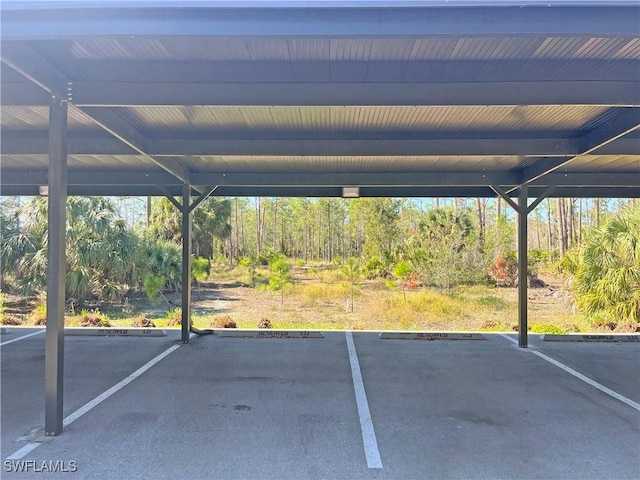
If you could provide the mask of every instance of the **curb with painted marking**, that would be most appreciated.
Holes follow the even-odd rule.
[[[8,329],[3,327],[1,328],[0,329],[0,335],[4,335],[9,334],[12,332]]]
[[[626,334],[611,334],[607,335],[593,334],[546,334],[539,337],[544,341],[573,342],[640,342],[640,335]]]
[[[440,332],[383,332],[379,334],[379,339],[419,340],[486,340],[484,335],[477,333]]]
[[[82,327],[78,328],[65,328],[64,333],[71,336],[124,336],[147,337],[161,337],[166,336],[166,332],[162,329],[148,328],[93,328]]]
[[[324,335],[320,332],[316,331],[282,330],[252,330],[230,329],[220,329],[215,331],[215,334],[221,337],[242,338],[324,338]]]

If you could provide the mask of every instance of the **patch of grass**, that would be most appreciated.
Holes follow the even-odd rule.
[[[533,324],[529,325],[529,331],[533,333],[548,334],[563,334],[567,333],[566,330],[558,326],[546,323],[539,323],[537,324]]]
[[[317,303],[318,301],[329,300],[333,300],[345,298],[350,295],[350,289],[349,285],[345,283],[335,284],[311,283],[295,285],[291,288],[290,294],[301,298],[308,303]]]
[[[168,311],[165,317],[166,321],[166,327],[177,327],[181,326],[182,320],[182,312],[181,308],[176,308]]]
[[[46,325],[47,315],[47,310],[46,303],[40,302],[34,309],[31,313],[28,318],[28,323],[38,326]]]
[[[486,307],[490,309],[497,310],[504,310],[508,308],[509,304],[504,300],[495,296],[484,296],[477,299],[476,302],[479,306]]]
[[[22,320],[16,316],[10,314],[2,313],[0,322],[2,325],[13,326],[18,326],[22,324]]]
[[[507,332],[513,330],[509,324],[505,323],[495,320],[487,320],[481,325],[480,330],[486,332]]]
[[[413,330],[418,330],[434,328],[440,328],[443,323],[453,324],[468,316],[468,306],[465,300],[458,297],[451,297],[432,290],[408,291],[405,302],[402,292],[394,292],[368,299],[367,307],[371,317],[376,317],[378,325],[371,326],[377,330],[379,324],[386,325],[393,325],[392,329]]]

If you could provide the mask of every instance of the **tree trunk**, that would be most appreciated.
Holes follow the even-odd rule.
[[[581,198],[579,199],[578,218],[578,243],[580,244],[582,243],[582,239],[583,217],[583,199]]]
[[[594,199],[595,205],[594,204],[595,210],[595,220],[596,228],[600,228],[600,200],[601,199],[598,198]]]
[[[478,215],[479,235],[479,241],[481,250],[485,249],[484,248],[485,230],[485,221],[486,223],[485,213],[486,205],[484,205],[482,199],[478,198],[476,199]]]
[[[551,201],[548,199],[546,199],[547,221],[547,238],[548,250],[550,254],[551,254],[553,246],[552,237],[552,233],[551,210]]]
[[[256,203],[256,253],[259,257],[261,250],[261,198],[257,196]]]
[[[563,255],[567,252],[568,248],[568,228],[567,209],[565,199],[561,198],[557,198],[558,212],[558,218],[559,236],[561,248],[561,254]]]

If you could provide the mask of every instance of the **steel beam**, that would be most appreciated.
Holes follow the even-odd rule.
[[[0,56],[3,62],[32,82],[43,89],[69,101],[74,101],[74,91],[73,82],[64,74],[52,66],[43,58],[36,53],[28,45],[15,42],[3,46]],[[163,159],[159,161],[147,154],[147,138],[122,117],[112,110],[83,108],[83,112],[90,117],[102,128],[120,140],[132,149],[183,181],[188,178],[188,169],[178,162],[170,159]]]
[[[518,137],[512,138],[496,138],[490,135],[483,138],[398,138],[393,137],[372,139],[354,138],[337,138],[307,139],[295,133],[288,138],[220,138],[198,139],[160,138],[150,141],[149,154],[156,156],[252,155],[265,156],[429,156],[475,156],[479,155],[498,156],[543,156],[547,157],[576,155],[579,151],[577,143],[571,139],[557,137],[547,138]]]
[[[183,184],[182,201],[182,308],[181,331],[181,339],[183,343],[188,343],[190,334],[191,322],[191,254],[192,232],[192,216],[189,207],[191,204],[191,186],[187,183]]]
[[[321,172],[268,172],[254,173],[230,172],[228,173],[219,173],[208,179],[206,174],[198,175],[199,181],[211,180],[211,184],[216,184],[222,186],[232,185],[237,186],[338,186],[406,186],[450,186],[454,187],[467,186],[483,186],[492,184],[503,185],[513,185],[518,176],[508,172],[492,173],[470,173],[466,172],[436,173],[408,172],[389,173],[385,172],[337,172],[333,173]]]
[[[452,187],[360,187],[360,197],[388,197],[425,198],[431,197],[492,198],[497,194],[489,187],[480,186]],[[283,187],[260,187],[227,186],[216,189],[215,196],[246,197],[341,197],[343,187],[297,187],[293,186]],[[69,185],[67,195],[76,196],[102,195],[107,196],[181,196],[183,187],[173,185],[161,190],[156,186],[89,185]],[[640,186],[614,187],[560,187],[549,196],[561,198],[640,198]],[[0,187],[3,196],[38,196],[39,184],[4,185]],[[548,187],[529,186],[529,196],[534,198],[543,193]],[[509,194],[510,197],[517,196],[517,191]]]
[[[69,78],[51,65],[47,60],[36,53],[30,47],[23,43],[17,42],[3,42],[0,57],[2,62],[22,75],[31,82],[43,90],[48,93],[54,94],[59,98],[67,100],[72,100],[72,83]],[[2,26],[3,27],[2,36],[4,40],[4,20]]]
[[[3,38],[7,40],[42,40],[110,36],[126,37],[149,36],[177,36],[188,37],[211,36],[263,36],[317,38],[327,37],[346,38],[459,36],[592,36],[637,36],[639,8],[633,3],[611,6],[594,6],[568,5],[545,8],[534,5],[530,8],[515,8],[508,6],[464,6],[451,9],[450,4],[422,7],[408,3],[391,6],[389,2],[321,2],[301,8],[288,2],[276,3],[269,7],[244,6],[239,9],[237,3],[229,2],[203,8],[200,2],[183,2],[180,8],[153,2],[122,5],[117,8],[101,8],[97,6],[76,7],[29,5],[29,2],[4,2],[2,8]]]
[[[94,59],[78,58],[68,54],[68,46],[51,42],[37,45],[43,55],[56,59],[56,64],[62,71],[73,72],[74,77],[87,86],[94,82],[128,82],[159,83],[159,79],[167,83],[181,83],[187,79],[191,83],[220,83],[329,82],[345,81],[341,68],[353,74],[345,80],[352,82],[388,82],[399,81],[411,83],[469,82],[469,72],[474,72],[474,83],[485,82],[531,82],[533,73],[537,81],[575,81],[577,85],[591,81],[597,82],[612,81],[614,85],[625,80],[632,82],[638,81],[637,60],[620,58],[500,58],[495,60],[477,59],[432,59],[412,58],[409,62],[403,57],[399,59],[376,58],[375,55],[365,59],[359,57],[337,60],[332,57],[330,48],[313,49],[313,59],[307,58],[303,60],[283,58],[273,58],[269,60],[160,60]],[[615,100],[617,105],[629,92],[626,88],[617,93],[611,92],[605,95]],[[395,44],[404,47],[408,41],[391,40]],[[321,41],[326,45],[331,41]]]
[[[580,154],[567,159],[545,159],[544,162],[539,161],[524,170],[521,177],[521,184],[528,184],[537,180],[559,169],[567,167],[570,163],[579,158],[589,154],[596,153],[602,148],[608,146],[614,147],[616,141],[628,135],[640,130],[640,108],[626,108],[621,110],[618,114],[608,121],[590,131],[585,136],[578,138]]]
[[[50,131],[48,190],[48,217],[47,312],[45,358],[45,435],[59,435],[63,429],[64,342],[64,328],[66,263],[65,258],[67,179],[67,159],[66,144],[67,122],[67,102],[60,97],[52,96],[50,106]]]
[[[49,96],[45,90],[31,82],[15,82],[17,83],[2,82],[0,86],[0,104],[4,106],[44,106],[48,105]]]
[[[526,349],[528,345],[528,299],[527,295],[528,285],[528,207],[528,185],[520,185],[518,200],[517,218],[518,242],[518,326],[519,346]]]
[[[141,150],[155,158],[154,163],[165,165],[165,169],[172,168],[178,174],[184,174],[183,169],[172,157],[216,155],[300,156],[403,156],[407,155],[426,156],[518,156],[565,157],[579,154],[579,146],[576,140],[555,135],[544,137],[521,133],[508,136],[497,136],[488,132],[481,136],[455,136],[447,138],[426,135],[410,137],[362,138],[363,132],[358,132],[358,138],[352,133],[352,138],[306,138],[300,131],[274,137],[245,136],[234,138],[173,138],[169,135],[153,140],[143,139],[137,130],[127,135],[112,122],[104,118],[101,123],[107,131],[118,132],[117,137],[100,135],[79,135],[69,137],[69,155],[139,155]],[[46,153],[46,139],[41,135],[33,135],[3,131],[3,140],[0,146],[2,154],[35,155]],[[638,143],[626,142],[620,145],[615,154],[640,154]],[[108,112],[104,109],[96,109],[95,119],[101,119],[100,112]],[[379,132],[372,135],[379,137]]]
[[[281,187],[312,186],[319,187],[328,186],[411,187],[480,187],[513,185],[519,178],[517,174],[509,172],[483,173],[479,172],[440,172],[431,174],[418,172],[380,173],[372,172],[311,172],[307,173],[293,172],[259,172],[255,173],[215,171],[211,172],[198,172],[193,179],[205,193],[212,184],[226,187],[237,186]],[[70,188],[84,187],[90,188],[101,187],[128,188],[128,195],[135,194],[137,188],[178,187],[181,193],[182,184],[172,175],[164,171],[92,170],[70,170],[68,174],[68,184]],[[566,189],[636,187],[640,185],[640,168],[635,171],[586,173],[582,172],[552,173],[541,178],[530,185],[536,192],[550,185],[556,185]],[[13,186],[44,185],[48,180],[47,170],[3,169],[0,178],[2,189]],[[155,192],[155,195],[166,194],[166,192]]]
[[[180,106],[187,105],[210,106],[481,106],[492,105],[507,106],[530,105],[610,105],[633,106],[640,105],[640,81],[619,82],[604,81],[541,81],[503,82],[384,83],[362,82],[328,83],[240,83],[128,82],[78,82],[75,86],[74,103],[79,106]]]

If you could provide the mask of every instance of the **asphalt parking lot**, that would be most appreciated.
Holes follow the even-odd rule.
[[[28,329],[14,329],[2,338],[1,419],[3,478],[44,478],[42,471],[58,461],[58,468],[76,471],[49,474],[57,478],[287,479],[566,478],[640,478],[640,343],[549,343],[530,335],[530,349],[518,349],[506,336],[488,335],[486,341],[438,341],[382,340],[370,332],[329,332],[321,339],[253,339],[200,337],[157,360],[158,356],[177,345],[178,331],[168,331],[167,337],[65,337],[65,415],[73,419],[61,436],[45,440],[35,432],[44,425],[44,335]],[[83,406],[156,358],[155,363],[91,409]],[[626,399],[627,404],[533,353],[538,352]],[[29,472],[15,472],[20,464]]]

